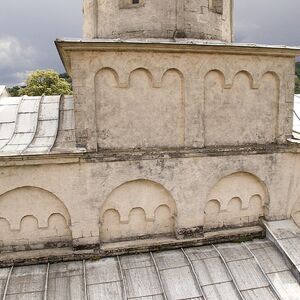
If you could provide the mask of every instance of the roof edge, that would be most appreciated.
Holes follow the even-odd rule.
[[[122,51],[147,51],[176,53],[181,52],[204,53],[225,54],[234,55],[276,56],[287,57],[295,57],[300,56],[300,47],[283,46],[234,43],[227,43],[219,41],[186,39],[176,39],[172,40],[168,39],[132,39],[128,40],[116,39],[57,39],[55,43],[61,59],[66,70],[69,74],[71,70],[70,52],[77,51],[113,51],[117,50]]]

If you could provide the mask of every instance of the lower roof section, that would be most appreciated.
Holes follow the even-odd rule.
[[[42,96],[34,97],[25,96],[21,97],[2,97],[0,100],[0,156],[28,155],[49,153],[52,152],[75,152],[75,134],[74,111],[74,102],[72,96]]]
[[[300,94],[295,94],[294,98],[294,102],[293,119],[293,137],[298,143],[300,140]]]
[[[220,299],[224,300],[245,299],[300,299],[300,286],[292,272],[290,264],[270,240],[258,240],[244,243],[231,243],[198,247],[184,248],[166,251],[103,258],[99,260],[66,262],[7,268],[0,269],[0,295],[2,299],[70,299],[74,300],[89,299],[113,300],[124,299],[154,300],[175,299],[211,300]]]

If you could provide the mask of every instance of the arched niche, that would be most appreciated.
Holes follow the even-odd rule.
[[[260,79],[258,85],[252,74],[244,70],[236,73],[230,86],[225,85],[226,79],[226,75],[217,70],[212,70],[206,74],[204,82],[205,87],[204,92],[205,93],[204,100],[205,105],[204,112],[205,134],[205,146],[230,145],[259,144],[272,143],[276,143],[278,136],[279,87],[280,85],[277,74],[270,72],[265,73]]]
[[[174,231],[176,210],[176,205],[174,200],[168,191],[161,185],[155,182],[148,180],[136,180],[122,184],[111,192],[101,209],[100,214],[100,242],[106,242],[135,239],[140,238],[148,238],[160,235],[174,235]]]
[[[138,68],[129,72],[128,81],[125,86],[121,79],[125,76],[110,68],[103,68],[95,75],[96,103],[96,116],[98,140],[98,148],[127,148],[177,147],[184,146],[185,140],[185,98],[183,76],[179,70],[174,69],[170,69],[165,72],[162,77],[161,82],[155,82],[153,75],[148,69],[142,68]]]
[[[204,211],[204,228],[208,229],[226,227],[243,226],[257,224],[259,221],[260,217],[264,216],[268,199],[268,192],[263,182],[259,178],[252,174],[244,172],[239,172],[228,175],[222,178],[214,185],[209,193],[207,202]]]
[[[71,220],[68,211],[63,202],[50,192],[36,187],[31,187],[27,186],[14,189],[5,193],[0,196],[0,220],[5,221],[8,225],[3,228],[4,233],[1,235],[0,239],[6,246],[25,243],[28,248],[33,244],[52,244],[56,246],[59,244],[66,245],[71,243],[72,237],[70,228]]]

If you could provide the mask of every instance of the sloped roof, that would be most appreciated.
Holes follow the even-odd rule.
[[[300,94],[296,94],[294,98],[294,106],[293,123],[293,137],[296,139],[300,140]]]
[[[6,86],[2,85],[0,85],[0,97],[3,96],[7,96],[8,92],[7,94]]]
[[[104,258],[99,260],[70,262],[7,268],[0,269],[0,295],[2,299],[67,299],[78,300],[85,299],[94,300],[98,299],[105,300],[131,299],[146,300],[181,300],[185,299],[202,300],[269,299],[300,299],[300,287],[283,256],[271,242],[266,240],[236,244],[232,243],[158,252]]]
[[[32,97],[25,96],[23,97],[4,97],[0,99],[0,156],[50,153],[51,152],[68,150],[68,152],[75,151],[75,144],[74,105],[72,96],[54,96]]]

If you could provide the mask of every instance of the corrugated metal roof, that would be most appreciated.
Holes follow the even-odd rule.
[[[293,137],[296,139],[300,140],[300,94],[296,94],[294,98],[294,105],[293,122]]]
[[[45,265],[38,265],[0,269],[0,295],[2,299],[67,299],[78,300],[85,299],[94,300],[98,299],[105,300],[133,299],[146,300],[182,300],[187,299],[199,300],[270,299],[287,299],[295,300],[300,299],[300,287],[283,256],[271,242],[266,240],[236,244],[232,243],[157,252],[104,258],[99,260],[91,261],[64,262]]]
[[[0,85],[0,96],[5,89],[5,86],[4,85]]]
[[[9,95],[8,90],[7,92],[6,86],[2,85],[0,85],[0,97],[8,97]]]
[[[75,144],[75,134],[74,113],[73,96],[67,96],[63,97],[59,96],[54,96],[32,97],[25,96],[23,97],[5,97],[0,99],[0,156],[15,155],[38,154],[67,150],[69,152],[76,151]],[[66,135],[68,138],[66,141]]]
[[[282,250],[281,251],[288,259],[292,264],[297,271],[298,269],[299,277],[300,281],[300,228],[291,220],[281,220],[283,221],[270,222],[266,223],[267,228],[273,241],[277,244],[278,248]]]

